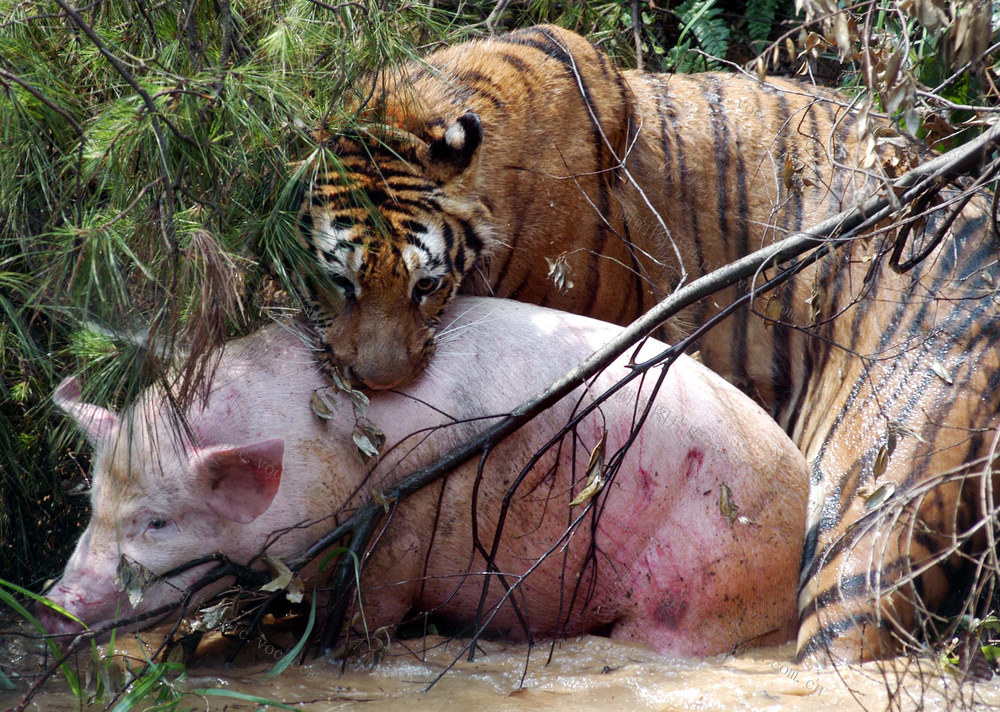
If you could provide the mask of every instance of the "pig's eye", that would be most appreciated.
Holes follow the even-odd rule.
[[[153,518],[148,521],[147,526],[147,530],[158,530],[162,529],[167,526],[168,520],[164,518]]]

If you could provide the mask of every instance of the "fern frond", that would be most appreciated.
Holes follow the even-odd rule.
[[[762,50],[769,38],[780,0],[748,0],[745,13],[747,38],[746,43],[758,51]]]
[[[683,28],[676,45],[671,52],[676,71],[694,71],[719,68],[720,63],[713,61],[713,58],[723,59],[728,51],[731,31],[728,25],[722,17],[723,11],[716,0],[686,0],[674,10],[680,19]],[[689,51],[694,48],[700,49],[703,54],[695,55]]]

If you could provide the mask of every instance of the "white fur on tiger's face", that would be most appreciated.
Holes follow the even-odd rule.
[[[315,177],[300,209],[301,235],[331,287],[326,292],[303,295],[308,314],[319,335],[327,361],[364,388],[389,389],[410,381],[425,368],[434,350],[434,338],[443,310],[457,291],[468,268],[483,257],[492,241],[488,209],[478,200],[474,180],[469,177],[482,137],[482,127],[476,114],[462,115],[441,137],[426,143],[410,135],[396,150],[388,150],[380,138],[362,136],[338,137],[331,145],[339,160],[338,169]]]

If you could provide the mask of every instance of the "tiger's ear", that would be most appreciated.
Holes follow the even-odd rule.
[[[442,182],[448,181],[465,172],[473,162],[481,145],[483,137],[483,128],[479,115],[469,111],[448,127],[443,136],[427,144],[424,163],[427,171],[433,178]]]

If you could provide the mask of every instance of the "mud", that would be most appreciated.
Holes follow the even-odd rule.
[[[467,642],[434,636],[391,643],[376,662],[347,664],[323,658],[292,666],[275,679],[265,675],[282,653],[266,641],[251,642],[248,659],[225,669],[211,653],[188,666],[186,677],[171,683],[184,695],[177,710],[261,710],[261,704],[218,695],[218,689],[282,702],[304,712],[344,710],[428,712],[442,710],[555,711],[589,709],[611,712],[706,710],[882,710],[892,694],[903,709],[935,710],[1000,707],[1000,680],[960,685],[953,673],[928,660],[918,665],[901,660],[832,669],[793,664],[793,646],[753,649],[737,654],[698,660],[669,659],[641,646],[589,635],[556,644],[518,645],[482,641],[472,662],[462,653]],[[80,707],[63,680],[52,679],[27,708],[44,712],[105,709],[109,699]],[[109,666],[112,678],[120,678],[127,665],[142,666],[142,648],[133,636],[120,642]],[[40,661],[26,652],[25,642],[3,641],[6,672],[19,659],[25,672]],[[14,705],[28,682],[16,680],[17,690],[0,689],[0,709]],[[85,678],[93,653],[76,665]]]

